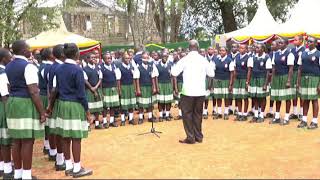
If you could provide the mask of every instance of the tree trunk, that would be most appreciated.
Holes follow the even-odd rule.
[[[180,28],[180,23],[182,15],[182,9],[174,3],[174,4],[171,4],[171,8],[170,13],[171,21],[170,28],[171,26],[170,38],[170,42],[176,42],[178,41],[178,37]],[[173,1],[171,2],[173,3]]]
[[[233,2],[227,1],[223,1],[219,0],[218,3],[221,11],[225,33],[233,31],[237,29],[237,25],[236,23],[234,14],[233,9]]]
[[[161,43],[165,43],[166,41],[166,22],[165,22],[166,20],[165,15],[166,17],[165,8],[164,0],[159,0],[159,10],[160,14],[159,12],[160,24],[160,31]]]

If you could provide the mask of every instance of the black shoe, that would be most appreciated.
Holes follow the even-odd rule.
[[[130,122],[129,120],[129,125],[132,124],[130,125],[135,125],[137,124],[133,121],[135,120],[131,120]]]
[[[289,116],[289,120],[296,119],[298,119],[298,116],[294,114],[292,114]]]
[[[100,123],[98,126],[95,126],[95,129],[103,129],[103,127]]]
[[[143,124],[143,119],[139,119],[138,122],[139,126],[141,124]]]
[[[107,123],[103,124],[103,126],[106,130],[107,129],[111,126],[110,125],[108,121]]]
[[[248,122],[251,123],[257,123],[258,119],[258,117],[254,117]]]
[[[283,120],[280,124],[281,126],[285,126],[290,124],[289,120]]]
[[[182,118],[182,116],[178,115],[180,116],[177,116],[173,119],[176,120],[181,120]]]
[[[203,141],[203,139],[196,139],[194,140],[198,143],[202,143]]]
[[[308,127],[307,122],[301,121],[299,125],[298,124],[297,128],[303,128]]]
[[[44,146],[43,149],[43,154],[45,155],[49,154],[49,149],[46,149]]]
[[[303,117],[303,115],[299,114],[298,117],[298,121],[302,121]]]
[[[274,115],[270,113],[267,113],[266,116],[266,118],[274,118]]]
[[[70,170],[65,170],[65,175],[68,176],[73,176],[73,169],[68,169]]]
[[[264,118],[259,117],[256,122],[257,123],[263,123],[264,122]]]
[[[83,168],[81,168],[79,172],[75,173],[73,173],[73,178],[77,178],[87,176],[89,176],[93,174],[93,171],[92,170],[88,170]]]
[[[235,121],[242,121],[242,116],[240,115],[236,115]]]
[[[13,169],[11,173],[4,173],[3,175],[3,179],[5,180],[9,180],[14,179],[14,171]]]
[[[179,143],[186,144],[195,144],[195,140],[183,139],[185,140],[179,140]]]
[[[278,119],[273,119],[273,120],[268,123],[270,124],[280,124],[281,123],[281,119],[280,118]]]
[[[233,115],[233,110],[229,109],[228,114],[229,115]]]
[[[253,111],[249,111],[251,112],[248,112],[248,116],[254,116],[254,115]]]
[[[238,111],[236,109],[234,112],[234,115],[238,115]]]
[[[248,117],[246,116],[242,116],[241,121],[247,121],[248,119]]]
[[[0,170],[0,176],[1,178],[4,174],[4,171],[2,170]]]
[[[121,121],[121,126],[125,126],[125,121]]]
[[[109,124],[110,127],[118,127],[117,123],[114,121],[114,122]]]
[[[48,156],[49,158],[48,157],[49,161],[56,161],[56,155],[53,156],[50,155]]]
[[[228,114],[224,114],[224,120],[229,120],[229,115]]]
[[[218,114],[214,111],[212,113],[213,118],[214,116],[215,118]]]
[[[218,114],[217,116],[218,117],[214,119],[222,119],[223,115],[222,117],[222,114]]]
[[[311,122],[307,129],[311,130],[316,129],[318,128],[318,124],[313,122]]]
[[[166,117],[165,120],[167,121],[171,121],[171,117],[169,116],[170,117]]]
[[[55,167],[56,171],[64,171],[66,168],[66,164],[64,163],[61,165],[59,165],[55,164]]]
[[[203,114],[203,119],[208,119],[208,114]]]

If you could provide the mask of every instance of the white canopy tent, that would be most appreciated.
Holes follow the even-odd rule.
[[[279,25],[274,19],[267,7],[266,2],[266,0],[260,0],[258,3],[258,9],[254,17],[250,23],[249,24],[249,25],[241,29],[235,31],[220,35],[218,35],[218,39],[222,36],[226,36],[225,37],[224,39],[229,40],[233,40],[237,42],[242,43],[246,42],[251,39],[261,42],[267,41],[273,37],[275,29],[277,29]]]

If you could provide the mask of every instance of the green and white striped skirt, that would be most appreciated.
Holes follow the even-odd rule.
[[[6,117],[5,106],[4,102],[0,101],[0,145],[9,145],[11,144],[11,140],[8,132],[7,120]]]
[[[217,84],[216,82],[219,81],[214,78],[212,78],[212,84],[213,82],[212,87],[215,88]],[[212,99],[215,99],[214,92],[214,90],[211,90],[210,93],[210,97],[211,95]]]
[[[103,108],[103,102],[101,96],[102,98],[101,93],[102,95],[102,91],[100,88],[97,90],[98,96],[99,97],[95,98],[93,93],[89,90],[86,90],[86,94],[88,102],[88,105],[90,113],[95,113],[102,112]]]
[[[141,91],[141,97],[139,97],[137,98],[138,104],[139,107],[142,108],[149,108],[153,106],[157,101],[157,100],[156,96],[152,94],[152,86],[142,86],[140,87]]]
[[[250,84],[248,88],[249,94],[250,97],[255,98],[263,98],[268,96],[269,94],[269,89],[270,89],[268,86],[266,91],[263,90],[263,87],[265,83],[266,79],[267,78],[263,77],[261,78],[251,78]]]
[[[119,107],[120,105],[120,101],[118,92],[116,87],[113,87],[109,88],[103,88],[103,105],[105,109],[115,107]]]
[[[37,111],[35,106],[32,101],[31,98],[11,97],[8,99],[6,112],[7,114],[7,119],[8,131],[11,138],[16,139],[21,139],[32,138],[36,139],[44,137],[44,124],[40,124],[40,117],[38,111]]]
[[[76,102],[68,101],[64,101],[60,100],[57,109],[57,117],[56,122],[57,130],[57,134],[63,137],[64,138],[87,138],[88,136],[88,124],[87,122],[84,108],[80,103]]]
[[[291,82],[291,86],[290,88],[286,88],[286,84],[288,79],[288,75],[276,75],[272,78],[271,89],[271,100],[278,101],[286,100],[290,100],[294,98],[293,92],[295,91],[291,90],[294,88],[292,81]]]
[[[60,100],[56,99],[54,105],[52,112],[52,113],[51,117],[47,119],[48,124],[49,128],[48,129],[48,133],[51,135],[57,135],[57,120],[56,120],[57,118],[58,108]]]
[[[133,84],[131,85],[121,85],[121,95],[120,99],[121,109],[124,110],[134,109],[135,108],[137,103],[137,99],[135,95],[135,89]]]
[[[292,85],[292,90],[293,92],[292,93],[294,98],[296,98],[300,95],[299,94],[296,87],[297,81],[298,71],[293,71],[292,81],[293,87]]]
[[[46,109],[48,106],[48,97],[46,96],[40,95],[41,100],[44,108]],[[45,123],[45,131],[48,132],[49,130],[49,123],[48,119]]]
[[[217,99],[232,99],[232,94],[229,93],[229,85],[230,81],[228,80],[217,80],[215,81],[214,94],[214,98]]]
[[[320,96],[318,95],[317,88],[320,82],[320,77],[318,76],[314,76],[302,75],[301,78],[301,88],[299,90],[301,99],[306,100],[317,100]]]
[[[158,95],[157,96],[158,103],[168,104],[172,103],[173,99],[173,88],[171,82],[167,83],[159,83],[159,87],[160,91]]]
[[[244,99],[248,98],[248,93],[246,89],[246,79],[235,79],[233,90],[233,98],[236,99]]]

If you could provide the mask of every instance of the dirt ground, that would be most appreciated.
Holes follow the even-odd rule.
[[[93,169],[93,175],[86,178],[122,178],[145,179],[184,178],[188,179],[203,178],[285,178],[320,178],[320,156],[319,152],[320,146],[320,130],[297,129],[298,121],[291,121],[290,126],[269,125],[269,120],[261,124],[250,124],[246,122],[234,122],[232,116],[230,121],[218,120],[212,120],[211,115],[208,120],[204,120],[203,124],[204,140],[203,144],[185,145],[177,142],[185,137],[182,121],[176,121],[156,123],[156,130],[162,131],[161,138],[151,135],[138,136],[138,134],[149,131],[151,124],[146,122],[142,125],[111,128],[104,130],[92,130],[88,139],[83,140],[82,163],[84,167]],[[42,154],[42,141],[37,141],[34,153],[33,174],[40,178],[66,178],[63,172],[54,172],[54,163],[48,162],[46,157]],[[173,108],[173,114],[177,116],[177,110]]]

